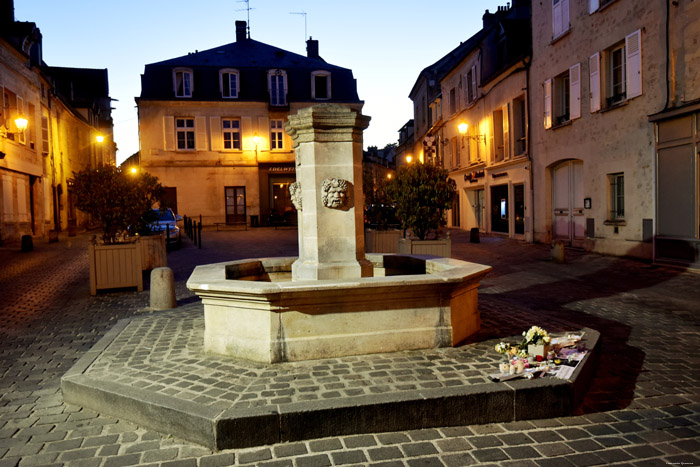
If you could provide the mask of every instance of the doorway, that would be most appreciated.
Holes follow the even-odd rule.
[[[509,216],[508,185],[499,185],[491,187],[491,230],[494,232],[505,233],[509,233]]]
[[[585,236],[585,222],[583,202],[583,162],[575,160],[563,162],[552,169],[552,240],[562,240],[569,246],[582,246]]]
[[[246,224],[246,195],[244,186],[235,186],[233,187],[225,187],[226,224]]]

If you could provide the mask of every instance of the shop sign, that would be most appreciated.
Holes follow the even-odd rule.
[[[267,170],[271,173],[295,173],[295,168],[292,166],[272,166]]]
[[[466,174],[464,174],[464,182],[468,181],[472,183],[476,182],[478,178],[482,178],[485,176],[485,172],[483,170],[479,171],[473,172]]]

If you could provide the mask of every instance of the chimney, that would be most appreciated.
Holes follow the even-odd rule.
[[[309,58],[318,59],[320,58],[319,53],[319,47],[318,40],[313,40],[311,36],[306,42],[307,46],[307,57]]]
[[[236,42],[240,42],[246,39],[247,39],[246,27],[247,25],[246,21],[237,21],[235,22],[236,30]]]
[[[13,0],[2,0],[0,3],[0,24],[4,26],[8,26],[15,22],[14,12],[14,4]]]

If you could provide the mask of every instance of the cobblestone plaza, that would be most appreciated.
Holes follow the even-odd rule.
[[[516,335],[534,324],[553,330],[587,327],[599,330],[602,342],[599,369],[576,415],[563,418],[344,436],[217,452],[64,402],[60,390],[60,377],[122,318],[157,315],[149,310],[148,282],[143,293],[128,291],[89,296],[86,235],[62,238],[57,245],[35,241],[34,252],[21,253],[17,244],[0,248],[0,467],[45,465],[92,466],[159,465],[170,467],[236,465],[287,466],[363,465],[451,466],[472,465],[552,466],[700,464],[700,404],[698,386],[700,275],[635,261],[568,250],[566,264],[551,263],[549,247],[484,236],[480,244],[469,244],[468,233],[453,231],[453,257],[495,267],[483,281],[478,295],[483,325],[479,340],[494,340]],[[287,398],[307,400],[317,394],[325,398],[350,397],[368,391],[418,390],[443,385],[479,383],[486,368],[495,367],[497,357],[482,344],[475,343],[459,354],[473,356],[473,360],[462,362],[451,349],[357,357],[353,363],[329,360],[309,364],[302,384],[295,386],[262,366],[253,374],[242,376],[256,382],[246,386],[235,403],[256,405]],[[184,285],[195,265],[252,257],[295,256],[297,237],[295,230],[256,229],[247,231],[205,231],[201,250],[185,240],[181,249],[169,252],[168,261],[175,274],[179,312],[201,320],[201,303]],[[182,386],[184,397],[206,397],[206,403],[216,404],[220,393],[202,385],[202,391],[192,391],[195,383]],[[421,362],[422,372],[410,366],[410,362]],[[373,385],[361,384],[371,378]]]

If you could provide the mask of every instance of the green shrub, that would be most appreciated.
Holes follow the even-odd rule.
[[[157,178],[145,172],[139,172],[135,174],[122,172],[119,168],[109,165],[86,169],[74,174],[73,191],[76,196],[76,207],[91,216],[93,220],[100,224],[103,232],[102,240],[106,244],[117,243],[118,234],[130,228],[134,228],[144,222],[143,216],[152,213],[151,209],[154,204],[160,201],[164,190]]]
[[[444,169],[432,164],[413,163],[403,166],[398,170],[396,178],[387,185],[387,193],[396,206],[396,214],[400,221],[404,230],[410,229],[417,238],[424,241],[432,230],[437,235],[437,230],[446,223],[445,218],[445,211],[451,209],[453,201],[456,195],[456,185],[454,181],[448,178],[448,172]]]

